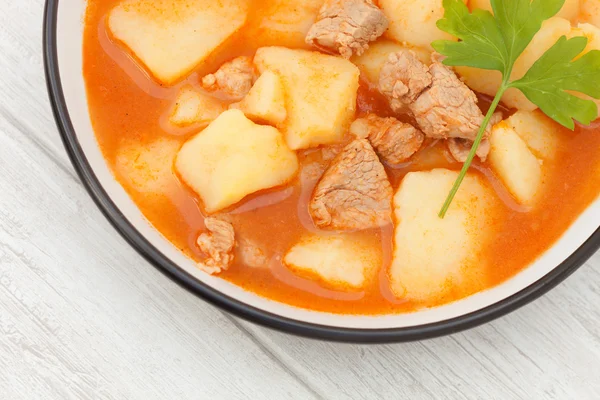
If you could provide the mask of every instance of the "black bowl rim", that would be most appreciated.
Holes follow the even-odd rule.
[[[600,248],[600,228],[596,230],[584,244],[576,250],[563,262],[543,277],[529,286],[500,301],[482,309],[454,318],[433,323],[408,327],[379,329],[341,328],[305,322],[284,317],[259,309],[234,299],[197,280],[165,256],[149,242],[125,217],[104,190],[86,158],[72,125],[64,97],[59,71],[57,51],[57,17],[59,0],[46,0],[44,15],[43,42],[44,63],[47,87],[53,112],[64,146],[75,169],[88,192],[98,207],[113,226],[134,249],[161,272],[178,284],[208,302],[238,317],[254,323],[280,331],[309,338],[340,342],[361,343],[389,343],[422,340],[455,333],[483,324],[505,315],[543,295],[567,278]]]

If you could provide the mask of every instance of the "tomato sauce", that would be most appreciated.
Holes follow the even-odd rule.
[[[473,170],[486,178],[502,200],[492,219],[494,238],[481,255],[487,262],[484,276],[467,288],[427,302],[416,303],[396,298],[389,288],[387,270],[390,264],[393,244],[392,226],[360,233],[382,249],[383,264],[377,277],[362,291],[339,291],[312,277],[295,275],[280,262],[282,255],[307,232],[316,231],[307,210],[307,203],[317,179],[310,173],[311,169],[324,170],[328,164],[320,150],[299,151],[301,170],[298,178],[289,185],[253,194],[227,210],[234,224],[236,235],[252,239],[273,257],[269,269],[248,268],[237,262],[219,276],[250,291],[274,300],[313,310],[352,314],[374,314],[408,312],[419,308],[443,304],[501,283],[525,268],[553,244],[588,205],[597,198],[600,186],[600,123],[589,127],[577,126],[574,132],[556,127],[560,143],[559,154],[551,164],[545,163],[546,174],[543,193],[534,209],[519,206],[501,184],[487,164],[475,162]],[[169,177],[169,190],[158,194],[138,190],[117,166],[117,159],[122,146],[127,143],[146,145],[161,138],[182,143],[196,133],[197,129],[174,129],[163,121],[181,86],[187,84],[197,85],[199,77],[214,70],[225,61],[240,55],[251,55],[259,46],[282,44],[274,38],[263,35],[252,21],[257,21],[263,11],[275,6],[269,1],[257,1],[246,27],[232,37],[201,66],[182,82],[171,87],[164,87],[151,78],[125,48],[111,40],[105,25],[106,15],[120,0],[90,0],[85,20],[83,73],[85,77],[91,118],[100,147],[115,175],[149,221],[172,243],[191,258],[202,259],[195,240],[204,229],[204,213],[199,198],[173,175]],[[394,168],[385,167],[395,190],[408,172],[440,167],[458,170],[462,165],[452,161],[440,143],[430,142],[411,162]],[[387,102],[363,81],[358,94],[357,107],[359,116],[373,111],[382,116],[391,115]],[[482,110],[489,106],[489,99],[481,97]]]

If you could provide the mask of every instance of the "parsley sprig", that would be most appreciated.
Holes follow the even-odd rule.
[[[515,63],[540,29],[544,21],[556,15],[564,4],[564,0],[491,0],[493,15],[487,10],[476,9],[471,13],[462,0],[444,0],[445,17],[437,22],[438,28],[457,37],[459,41],[440,40],[432,43],[433,48],[445,57],[444,64],[450,66],[464,66],[501,71],[503,80],[485,117],[465,163],[439,214],[441,218],[445,216],[469,169],[483,138],[486,128],[502,97],[507,89],[516,88],[551,118],[569,129],[574,129],[574,120],[588,125],[598,117],[598,109],[595,102],[578,97],[568,92],[580,92],[596,99],[600,98],[600,51],[593,50],[576,59],[586,47],[588,38],[580,37],[569,39],[563,36],[543,55],[538,59],[521,79],[511,81],[510,77]]]

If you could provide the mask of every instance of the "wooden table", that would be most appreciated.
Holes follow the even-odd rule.
[[[600,258],[598,254],[566,282],[540,300],[504,318],[471,331],[426,342],[399,345],[367,346],[331,344],[284,335],[238,320],[199,300],[164,277],[132,250],[101,215],[81,185],[64,152],[50,110],[44,82],[41,43],[43,0],[3,0],[0,16],[0,292],[0,399],[9,399],[347,399],[600,399]]]

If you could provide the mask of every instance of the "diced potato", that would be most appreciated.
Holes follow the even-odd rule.
[[[537,110],[532,112],[526,111],[518,111],[505,121],[512,127],[512,128],[523,140],[536,157],[547,160],[551,160],[555,157],[559,144],[559,140],[557,134],[558,129],[556,123],[546,116],[541,111]]]
[[[584,36],[588,39],[588,43],[586,48],[582,54],[584,54],[592,50],[600,50],[600,28],[592,24],[588,23],[582,23],[572,29],[570,33],[569,38],[577,36]]]
[[[579,16],[581,11],[581,0],[566,0],[562,8],[556,16],[572,21],[576,20]]]
[[[600,1],[596,0],[581,0],[581,12],[580,16],[581,20],[592,24],[596,26],[596,27],[600,27]]]
[[[245,114],[248,117],[259,122],[265,122],[276,125],[281,123],[286,119],[287,115],[285,104],[285,97],[283,85],[279,76],[271,71],[267,70],[260,76],[244,99],[240,102],[239,107]]]
[[[451,40],[455,38],[449,34],[438,29],[435,23],[444,16],[444,10],[442,4],[442,0],[380,0],[378,4],[390,22],[389,28],[387,32],[387,36],[401,43],[407,43],[413,46],[424,48],[432,51],[431,41],[443,39]],[[463,0],[466,4],[468,0]]]
[[[580,0],[566,0],[562,8],[556,16],[570,20],[573,20],[577,18],[580,12]],[[491,4],[491,0],[469,0],[469,7],[471,11],[477,8],[483,9],[488,11],[493,12]],[[583,0],[584,2],[587,0]],[[591,0],[596,1],[598,0]]]
[[[431,60],[430,61],[431,51],[415,47],[411,47],[397,43],[390,40],[382,39],[374,43],[371,43],[369,49],[360,56],[353,56],[351,60],[354,64],[358,66],[368,80],[373,84],[378,84],[380,71],[383,66],[388,59],[389,55],[396,52],[409,49],[414,51],[418,58],[424,63],[428,65],[430,64]]]
[[[173,125],[183,127],[195,124],[208,124],[219,116],[226,108],[224,104],[218,100],[206,94],[196,90],[189,86],[182,88],[176,100],[171,114],[169,120]]]
[[[396,220],[393,259],[390,271],[391,288],[396,296],[415,301],[432,301],[451,292],[456,293],[465,288],[473,288],[473,279],[480,279],[485,270],[485,265],[479,254],[489,240],[489,235],[492,229],[488,219],[496,200],[493,192],[478,175],[468,174],[464,180],[446,216],[442,220],[438,214],[459,173],[441,168],[425,172],[411,172],[406,175],[394,197],[394,207]]]
[[[492,96],[497,92],[502,82],[502,73],[498,71],[487,70],[469,67],[458,66],[454,68],[456,72],[462,79],[472,90]]]
[[[513,129],[506,121],[504,121],[494,126],[490,137],[491,149],[488,158],[491,166],[495,172],[503,182],[507,188],[519,203],[527,205],[532,205],[540,189],[543,179],[542,171],[540,162],[529,149],[525,142]]]
[[[301,47],[306,46],[305,39],[307,33],[315,21],[319,11],[325,0],[275,0],[267,2],[267,6],[261,13],[262,17],[258,34],[256,39],[265,45],[274,45],[272,44],[284,45],[288,47]]]
[[[320,236],[312,235],[304,238],[287,252],[284,258],[284,263],[293,270],[298,272],[317,276],[331,285],[340,287],[361,288],[373,277],[382,262],[381,253],[377,248],[368,243],[354,237],[345,235],[327,236]]]
[[[511,76],[511,80],[515,80],[521,78],[529,69],[537,59],[551,47],[552,47],[561,36],[570,34],[571,26],[568,20],[561,18],[551,18],[545,22],[530,44],[516,62]],[[494,97],[501,84],[502,77],[500,72],[479,69],[468,67],[456,67],[457,72],[471,89]],[[521,92],[516,89],[509,89],[505,93],[502,99],[503,103],[510,107],[516,108],[520,110],[531,111],[539,108],[528,100]]]
[[[175,160],[176,169],[185,183],[191,187],[203,200],[206,211],[210,213],[223,209],[236,203],[251,193],[286,183],[294,176],[298,168],[298,162],[295,153],[288,149],[279,131],[273,127],[258,125],[247,119],[240,110],[228,110],[223,113],[205,129],[183,145]]]
[[[472,90],[491,96],[495,96],[502,82],[502,74],[498,71],[485,70],[469,67],[455,67],[455,71]],[[511,88],[506,91],[502,99],[503,103],[510,107],[516,108],[522,110],[533,111],[538,107],[530,102],[519,90]]]
[[[116,167],[118,174],[128,182],[135,191],[146,193],[164,193],[168,190],[171,183],[176,182],[173,172],[173,164],[178,150],[180,146],[180,142],[174,139],[161,138],[146,144],[135,142],[124,143],[120,148],[116,158]]]
[[[125,0],[115,7],[108,16],[108,28],[114,37],[125,44],[148,69],[155,78],[165,84],[172,84],[187,74],[210,55],[214,50],[230,36],[245,24],[247,11],[246,0],[174,0],[170,1],[136,0]]]
[[[286,97],[287,119],[281,127],[289,147],[294,150],[334,143],[340,140],[346,131],[355,115],[356,101],[360,72],[358,68],[348,60],[315,52],[277,47],[266,47],[258,49],[254,61],[260,73],[270,69],[281,77]]]

